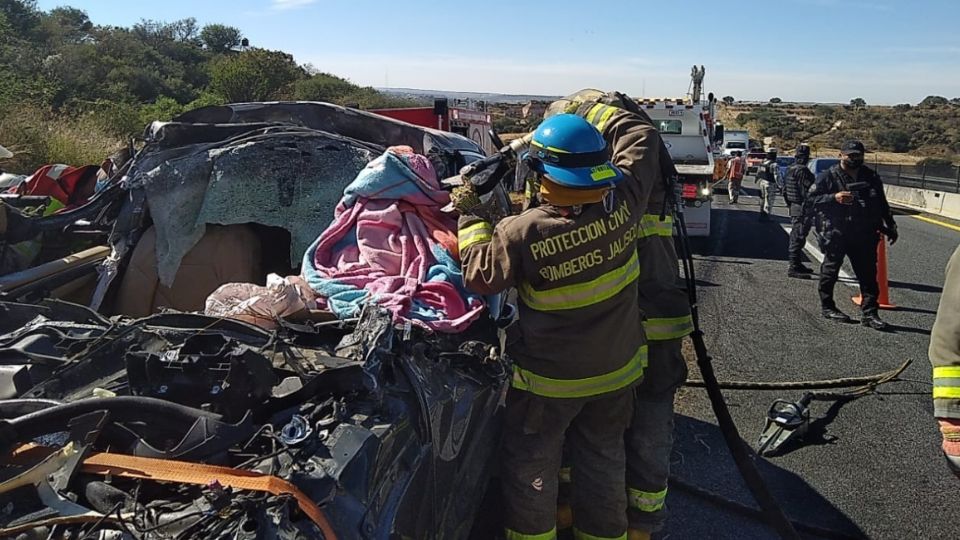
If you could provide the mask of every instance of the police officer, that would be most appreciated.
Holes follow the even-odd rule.
[[[769,215],[772,213],[777,189],[779,171],[777,163],[777,150],[773,148],[768,150],[766,159],[759,167],[755,178],[760,187],[761,192],[760,211],[759,220],[762,222],[770,221]]]
[[[633,170],[623,157],[611,163],[611,150],[598,130],[579,115],[559,114],[544,121],[535,132],[525,161],[538,176],[541,205],[500,221],[495,227],[476,212],[476,197],[459,197],[455,204],[461,213],[458,236],[465,286],[476,293],[494,294],[515,286],[519,299],[518,333],[507,346],[515,362],[511,388],[507,396],[502,453],[506,538],[513,540],[537,540],[555,537],[560,465],[565,438],[571,453],[575,536],[600,540],[625,538],[627,531],[624,434],[633,410],[634,386],[641,380],[649,359],[637,300],[640,268],[636,247],[646,200],[642,184],[628,173]],[[659,138],[652,125],[633,139]],[[658,164],[656,152],[645,163]]]
[[[840,322],[850,322],[850,318],[838,309],[833,298],[833,292],[844,257],[848,257],[859,282],[862,300],[862,325],[883,331],[888,325],[878,317],[877,245],[882,231],[892,244],[898,239],[897,227],[884,193],[882,181],[877,173],[864,165],[864,146],[860,141],[850,140],[841,146],[840,163],[821,173],[808,196],[814,208],[818,238],[825,257],[820,270],[819,291],[823,317]]]
[[[789,277],[805,279],[809,279],[812,271],[802,263],[802,252],[812,221],[812,212],[807,202],[807,196],[816,179],[812,172],[807,167],[810,155],[810,149],[808,145],[802,144],[797,147],[795,158],[795,163],[788,168],[784,180],[784,198],[788,206],[792,226],[789,240],[788,257],[789,264],[787,272]]]

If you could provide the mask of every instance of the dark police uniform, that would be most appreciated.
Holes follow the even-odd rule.
[[[788,250],[790,268],[796,268],[802,266],[802,251],[812,223],[813,214],[808,203],[808,193],[816,181],[815,177],[805,164],[794,164],[788,168],[784,184],[784,197],[789,207],[789,213],[792,226]]]
[[[833,291],[844,257],[848,257],[858,280],[862,298],[861,310],[865,314],[877,314],[879,289],[877,281],[877,245],[881,228],[895,229],[895,224],[884,193],[882,181],[877,173],[864,165],[859,166],[856,178],[852,178],[837,164],[818,176],[809,197],[814,209],[817,235],[825,258],[820,270],[819,291],[822,307],[836,309],[833,297]],[[852,191],[855,199],[851,205],[839,204],[834,195],[842,191]]]

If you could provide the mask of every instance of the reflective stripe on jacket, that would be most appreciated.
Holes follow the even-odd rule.
[[[652,125],[637,125],[613,144],[613,162],[627,174],[614,190],[613,211],[607,212],[601,203],[584,205],[579,213],[547,204],[507,218],[488,229],[476,215],[460,217],[460,248],[465,286],[479,294],[492,294],[516,286],[520,296],[517,335],[507,346],[515,361],[514,387],[549,397],[580,397],[604,394],[630,386],[641,378],[648,357],[641,323],[642,313],[638,304],[638,280],[642,270],[637,246],[640,236],[648,230],[641,223],[652,181],[657,180],[659,136]],[[611,108],[596,111],[594,122],[613,122],[619,109]]]
[[[932,395],[934,403],[934,416],[941,418],[960,419],[960,247],[958,247],[947,264],[945,281],[935,322],[931,334],[929,350],[929,357],[933,370],[933,386]]]
[[[615,96],[608,94],[600,98],[603,102],[585,102],[576,112],[598,128],[611,146],[615,163],[633,170],[635,175],[651,179],[643,184],[649,186],[647,212],[641,219],[637,253],[640,271],[638,286],[638,302],[645,318],[643,325],[648,341],[664,341],[682,338],[694,330],[687,293],[679,285],[679,268],[673,233],[674,226],[673,217],[665,205],[668,187],[664,180],[660,159],[670,159],[661,155],[653,169],[650,160],[644,160],[645,154],[638,154],[636,143],[629,135],[632,130],[643,130],[647,126],[653,127],[653,121],[641,109],[639,113],[625,110],[614,105],[620,100]],[[660,212],[665,209],[662,220]]]

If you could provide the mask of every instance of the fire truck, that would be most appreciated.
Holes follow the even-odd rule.
[[[469,100],[459,100],[454,102],[454,106],[450,106],[449,101],[443,98],[435,100],[433,107],[392,108],[382,109],[375,109],[368,111],[384,116],[416,125],[459,134],[475,141],[489,156],[498,150],[490,134],[492,123],[491,115],[485,111],[485,104]]]
[[[710,236],[711,210],[715,179],[714,140],[723,136],[715,131],[714,98],[711,93],[704,100],[702,95],[703,67],[693,66],[691,88],[687,98],[655,99],[638,99],[637,102],[653,120],[674,162],[679,175],[680,197],[683,205],[688,234],[692,236]]]

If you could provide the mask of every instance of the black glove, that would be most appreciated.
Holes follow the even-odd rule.
[[[880,232],[888,238],[890,245],[895,244],[899,237],[897,224],[895,222],[891,217],[886,224],[880,228]]]

